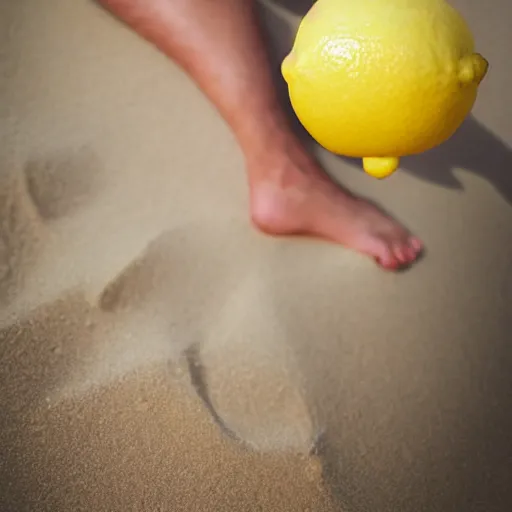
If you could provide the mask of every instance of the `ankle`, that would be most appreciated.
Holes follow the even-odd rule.
[[[247,160],[253,159],[271,152],[284,151],[286,145],[291,137],[291,132],[285,117],[278,108],[273,109],[268,106],[260,110],[253,109],[249,112],[238,122],[233,124],[234,133]]]
[[[262,181],[251,185],[251,200],[250,211],[252,224],[259,230],[265,233],[278,235],[293,232],[299,230],[302,218],[300,205],[303,203],[305,195],[301,189],[292,187],[287,189],[281,184],[277,184],[272,181]]]

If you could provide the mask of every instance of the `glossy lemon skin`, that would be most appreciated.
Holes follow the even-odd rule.
[[[476,100],[478,87],[487,72],[488,64],[474,49],[473,37],[466,23],[459,13],[443,0],[318,0],[301,22],[292,51],[283,61],[282,72],[288,86],[292,105],[299,119],[315,140],[329,151],[346,156],[366,158],[365,171],[380,178],[390,175],[399,166],[399,157],[423,152],[440,144],[453,135],[471,110]]]

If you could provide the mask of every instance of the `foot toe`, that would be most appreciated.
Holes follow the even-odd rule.
[[[400,263],[395,258],[391,257],[392,258],[381,259],[383,258],[376,258],[376,262],[382,269],[386,270],[393,271],[397,270],[400,266]]]
[[[414,262],[417,258],[420,251],[421,245],[416,244],[418,243],[412,243],[409,239],[408,243],[406,243],[404,247],[404,251],[406,254],[407,258],[407,262],[410,263]]]
[[[409,242],[410,247],[412,247],[415,251],[417,253],[421,252],[423,248],[423,244],[422,243],[418,238],[414,237],[410,237]]]
[[[418,256],[419,252],[419,251],[409,245],[407,248],[408,253],[409,257],[409,261],[412,262],[416,260]]]
[[[377,246],[374,246],[373,251],[374,258],[377,264],[381,267],[388,270],[394,270],[398,268],[400,264],[399,260],[395,254],[392,246],[388,244],[383,241]]]
[[[403,242],[399,242],[394,244],[393,245],[393,252],[397,260],[402,264],[407,264],[410,260],[411,258],[407,244],[401,243]]]

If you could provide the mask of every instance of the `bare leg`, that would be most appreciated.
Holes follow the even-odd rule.
[[[254,8],[254,0],[101,0],[103,4],[180,65],[196,82],[213,103],[230,126],[244,152],[250,189],[251,217],[257,227],[268,234],[279,235],[303,234],[317,236],[346,246],[373,257],[385,268],[393,269],[416,260],[422,244],[398,224],[373,206],[353,196],[333,183],[304,149],[290,129],[276,98]]]

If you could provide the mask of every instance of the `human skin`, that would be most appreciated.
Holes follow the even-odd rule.
[[[393,270],[414,263],[422,249],[422,243],[406,229],[375,206],[335,184],[306,150],[291,129],[277,98],[255,8],[255,0],[99,0],[103,5],[184,69],[214,105],[230,127],[244,155],[250,200],[250,214],[253,224],[262,232],[272,235],[308,235],[331,241],[369,256],[386,269]]]

